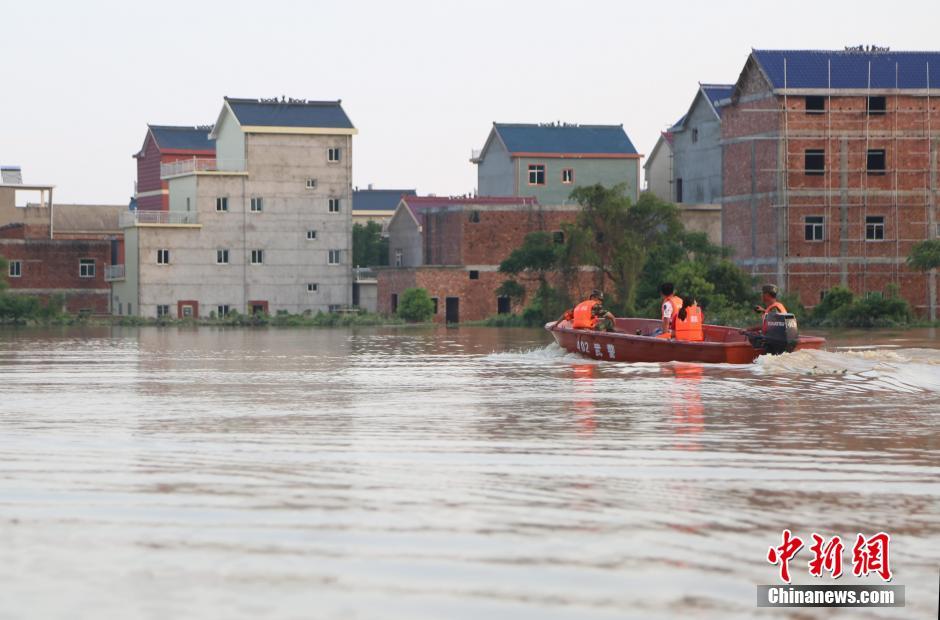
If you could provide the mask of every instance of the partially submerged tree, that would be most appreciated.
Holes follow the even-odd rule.
[[[920,242],[914,245],[909,256],[907,258],[908,265],[915,269],[925,272],[933,269],[940,268],[940,239],[933,239]]]
[[[357,223],[353,225],[352,238],[353,265],[363,267],[383,266],[389,264],[388,249],[388,238],[381,235],[382,228],[377,222],[369,221],[365,225]]]
[[[434,302],[429,296],[426,289],[422,288],[410,288],[403,291],[398,307],[397,314],[403,319],[409,322],[427,322],[432,318],[434,311]]]

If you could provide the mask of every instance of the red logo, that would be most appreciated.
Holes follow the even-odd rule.
[[[878,574],[885,582],[890,581],[892,577],[889,565],[889,549],[890,537],[888,533],[880,532],[867,539],[859,532],[853,551],[853,574],[860,577],[866,576],[871,572]]]
[[[789,529],[785,529],[782,536],[783,540],[782,544],[778,547],[771,547],[768,552],[767,558],[768,562],[774,565],[780,564],[780,577],[783,582],[790,583],[789,562],[803,546],[803,541],[798,537],[792,537]]]
[[[865,577],[872,573],[878,575],[886,582],[892,579],[889,561],[890,534],[880,532],[868,538],[858,532],[852,554],[853,574],[857,577]],[[845,547],[841,537],[837,535],[828,540],[815,532],[811,535],[813,543],[809,548],[814,557],[808,562],[809,574],[816,577],[821,577],[827,572],[834,579],[838,579],[843,573],[843,554]],[[788,528],[782,531],[782,543],[778,546],[770,547],[766,558],[770,564],[779,565],[780,580],[790,584],[791,578],[789,564],[804,546],[803,539],[793,535]]]

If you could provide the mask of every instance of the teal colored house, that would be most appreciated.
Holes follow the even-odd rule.
[[[600,183],[607,186],[623,183],[627,188],[626,193],[634,202],[638,199],[640,161],[641,157],[621,125],[535,124],[512,124],[494,123],[483,149],[470,160],[478,166],[478,192],[480,196],[534,196],[543,205],[565,204],[575,187]]]

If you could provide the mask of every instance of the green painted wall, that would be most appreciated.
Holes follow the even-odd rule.
[[[639,159],[557,159],[519,158],[512,163],[518,166],[517,188],[516,195],[523,196],[535,196],[542,205],[554,205],[561,204],[568,200],[571,192],[575,187],[599,183],[609,187],[623,182],[627,187],[626,193],[635,203],[638,198],[638,175]],[[546,185],[538,186],[528,184],[528,168],[529,164],[544,164],[546,168]],[[574,183],[564,185],[561,180],[562,170],[566,168],[574,169]]]

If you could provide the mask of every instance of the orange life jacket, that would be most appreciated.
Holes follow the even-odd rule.
[[[675,329],[675,336],[677,340],[693,341],[704,341],[703,324],[703,314],[701,308],[696,304],[686,306],[686,318],[682,319],[676,316]]]
[[[601,303],[597,300],[589,300],[579,303],[574,309],[573,328],[578,329],[595,329],[598,320],[593,311],[595,306]]]
[[[773,303],[768,306],[762,316],[762,331],[766,334],[766,324],[768,313],[775,312],[779,314],[783,314],[787,313],[787,310],[783,304],[778,301],[774,301]]]
[[[664,304],[669,303],[672,307],[672,311],[669,324],[670,330],[675,330],[676,322],[679,310],[683,307],[683,302],[681,298],[675,295],[672,295],[664,300]],[[665,316],[661,317],[665,319]]]

